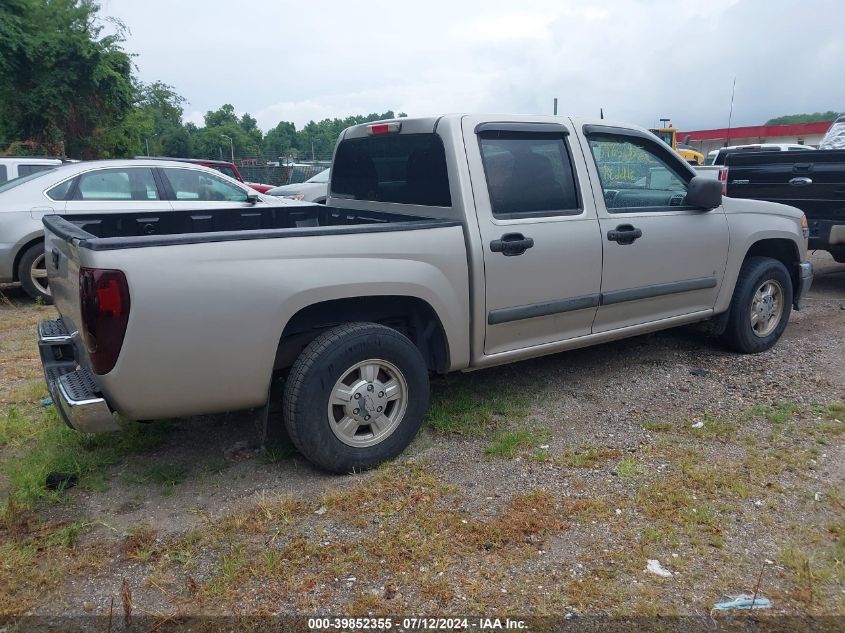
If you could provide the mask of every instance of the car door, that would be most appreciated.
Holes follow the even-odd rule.
[[[724,275],[729,243],[727,220],[721,207],[707,211],[686,205],[687,186],[694,173],[671,150],[645,132],[604,126],[585,126],[585,150],[594,186],[603,250],[601,301],[592,330],[598,333],[712,309]]]
[[[173,210],[170,202],[164,199],[154,177],[153,170],[149,167],[137,166],[101,167],[80,173],[71,181],[55,187],[60,198],[62,188],[67,186],[66,195],[65,214],[114,213],[122,212],[157,213]]]
[[[492,122],[467,116],[461,122],[482,241],[485,277],[486,325],[484,353],[488,355],[560,341],[589,334],[598,303],[601,278],[601,245],[593,200],[584,176],[583,157],[572,152],[568,128],[556,119],[543,123],[514,121]]]
[[[226,209],[242,207],[246,208],[255,206],[255,202],[248,202],[248,196],[258,193],[213,172],[209,169],[200,169],[187,167],[163,167],[159,169],[175,210],[209,210],[217,208]]]

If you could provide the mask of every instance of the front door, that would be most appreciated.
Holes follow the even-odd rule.
[[[483,352],[488,355],[550,343],[589,334],[598,304],[601,278],[601,247],[595,208],[588,181],[580,181],[577,174],[584,174],[581,152],[572,152],[568,128],[555,118],[546,123],[512,121],[491,123],[472,117],[464,117],[463,131],[482,241],[486,284],[486,333]]]
[[[594,161],[589,165],[594,180],[604,256],[602,269],[601,302],[593,328],[593,333],[598,333],[712,309],[722,282],[728,254],[729,238],[727,220],[721,207],[707,211],[687,206],[685,197],[692,174],[672,150],[644,133],[601,126],[587,130],[585,154]]]

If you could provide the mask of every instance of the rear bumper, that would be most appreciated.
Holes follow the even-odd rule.
[[[62,319],[41,322],[38,327],[39,349],[46,382],[53,402],[65,423],[79,432],[95,433],[115,431],[120,428],[110,407],[99,391],[94,374],[89,370],[79,366],[76,356],[76,348],[73,342],[73,333],[68,332]]]
[[[793,305],[796,310],[800,310],[800,300],[805,297],[812,284],[814,273],[812,263],[808,261],[798,263],[799,273],[799,282],[793,297]]]

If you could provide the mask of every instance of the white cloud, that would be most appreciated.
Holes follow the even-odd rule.
[[[132,31],[126,49],[135,54],[142,79],[169,82],[190,101],[191,111],[186,118],[201,123],[203,112],[231,102],[238,112],[250,112],[265,130],[286,119],[300,126],[311,120],[392,109],[414,115],[461,111],[550,113],[554,96],[560,99],[560,113],[597,114],[601,106],[613,118],[648,125],[667,115],[681,130],[726,125],[733,77],[737,77],[734,125],[760,123],[778,114],[845,108],[845,84],[838,80],[845,44],[840,25],[845,21],[845,4],[839,0],[815,0],[807,5],[807,16],[815,16],[811,34],[795,26],[795,4],[787,0],[714,0],[678,3],[672,0],[524,0],[517,5],[510,0],[462,2],[431,0],[421,6],[382,0],[353,3],[334,1],[306,4],[293,0],[272,1],[186,0],[102,0],[105,13],[122,18]]]

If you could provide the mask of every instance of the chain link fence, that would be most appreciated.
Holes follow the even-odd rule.
[[[331,156],[321,157],[314,160],[300,161],[270,160],[259,158],[239,158],[235,156],[235,162],[244,180],[248,182],[255,182],[278,186],[303,182],[331,166]]]

